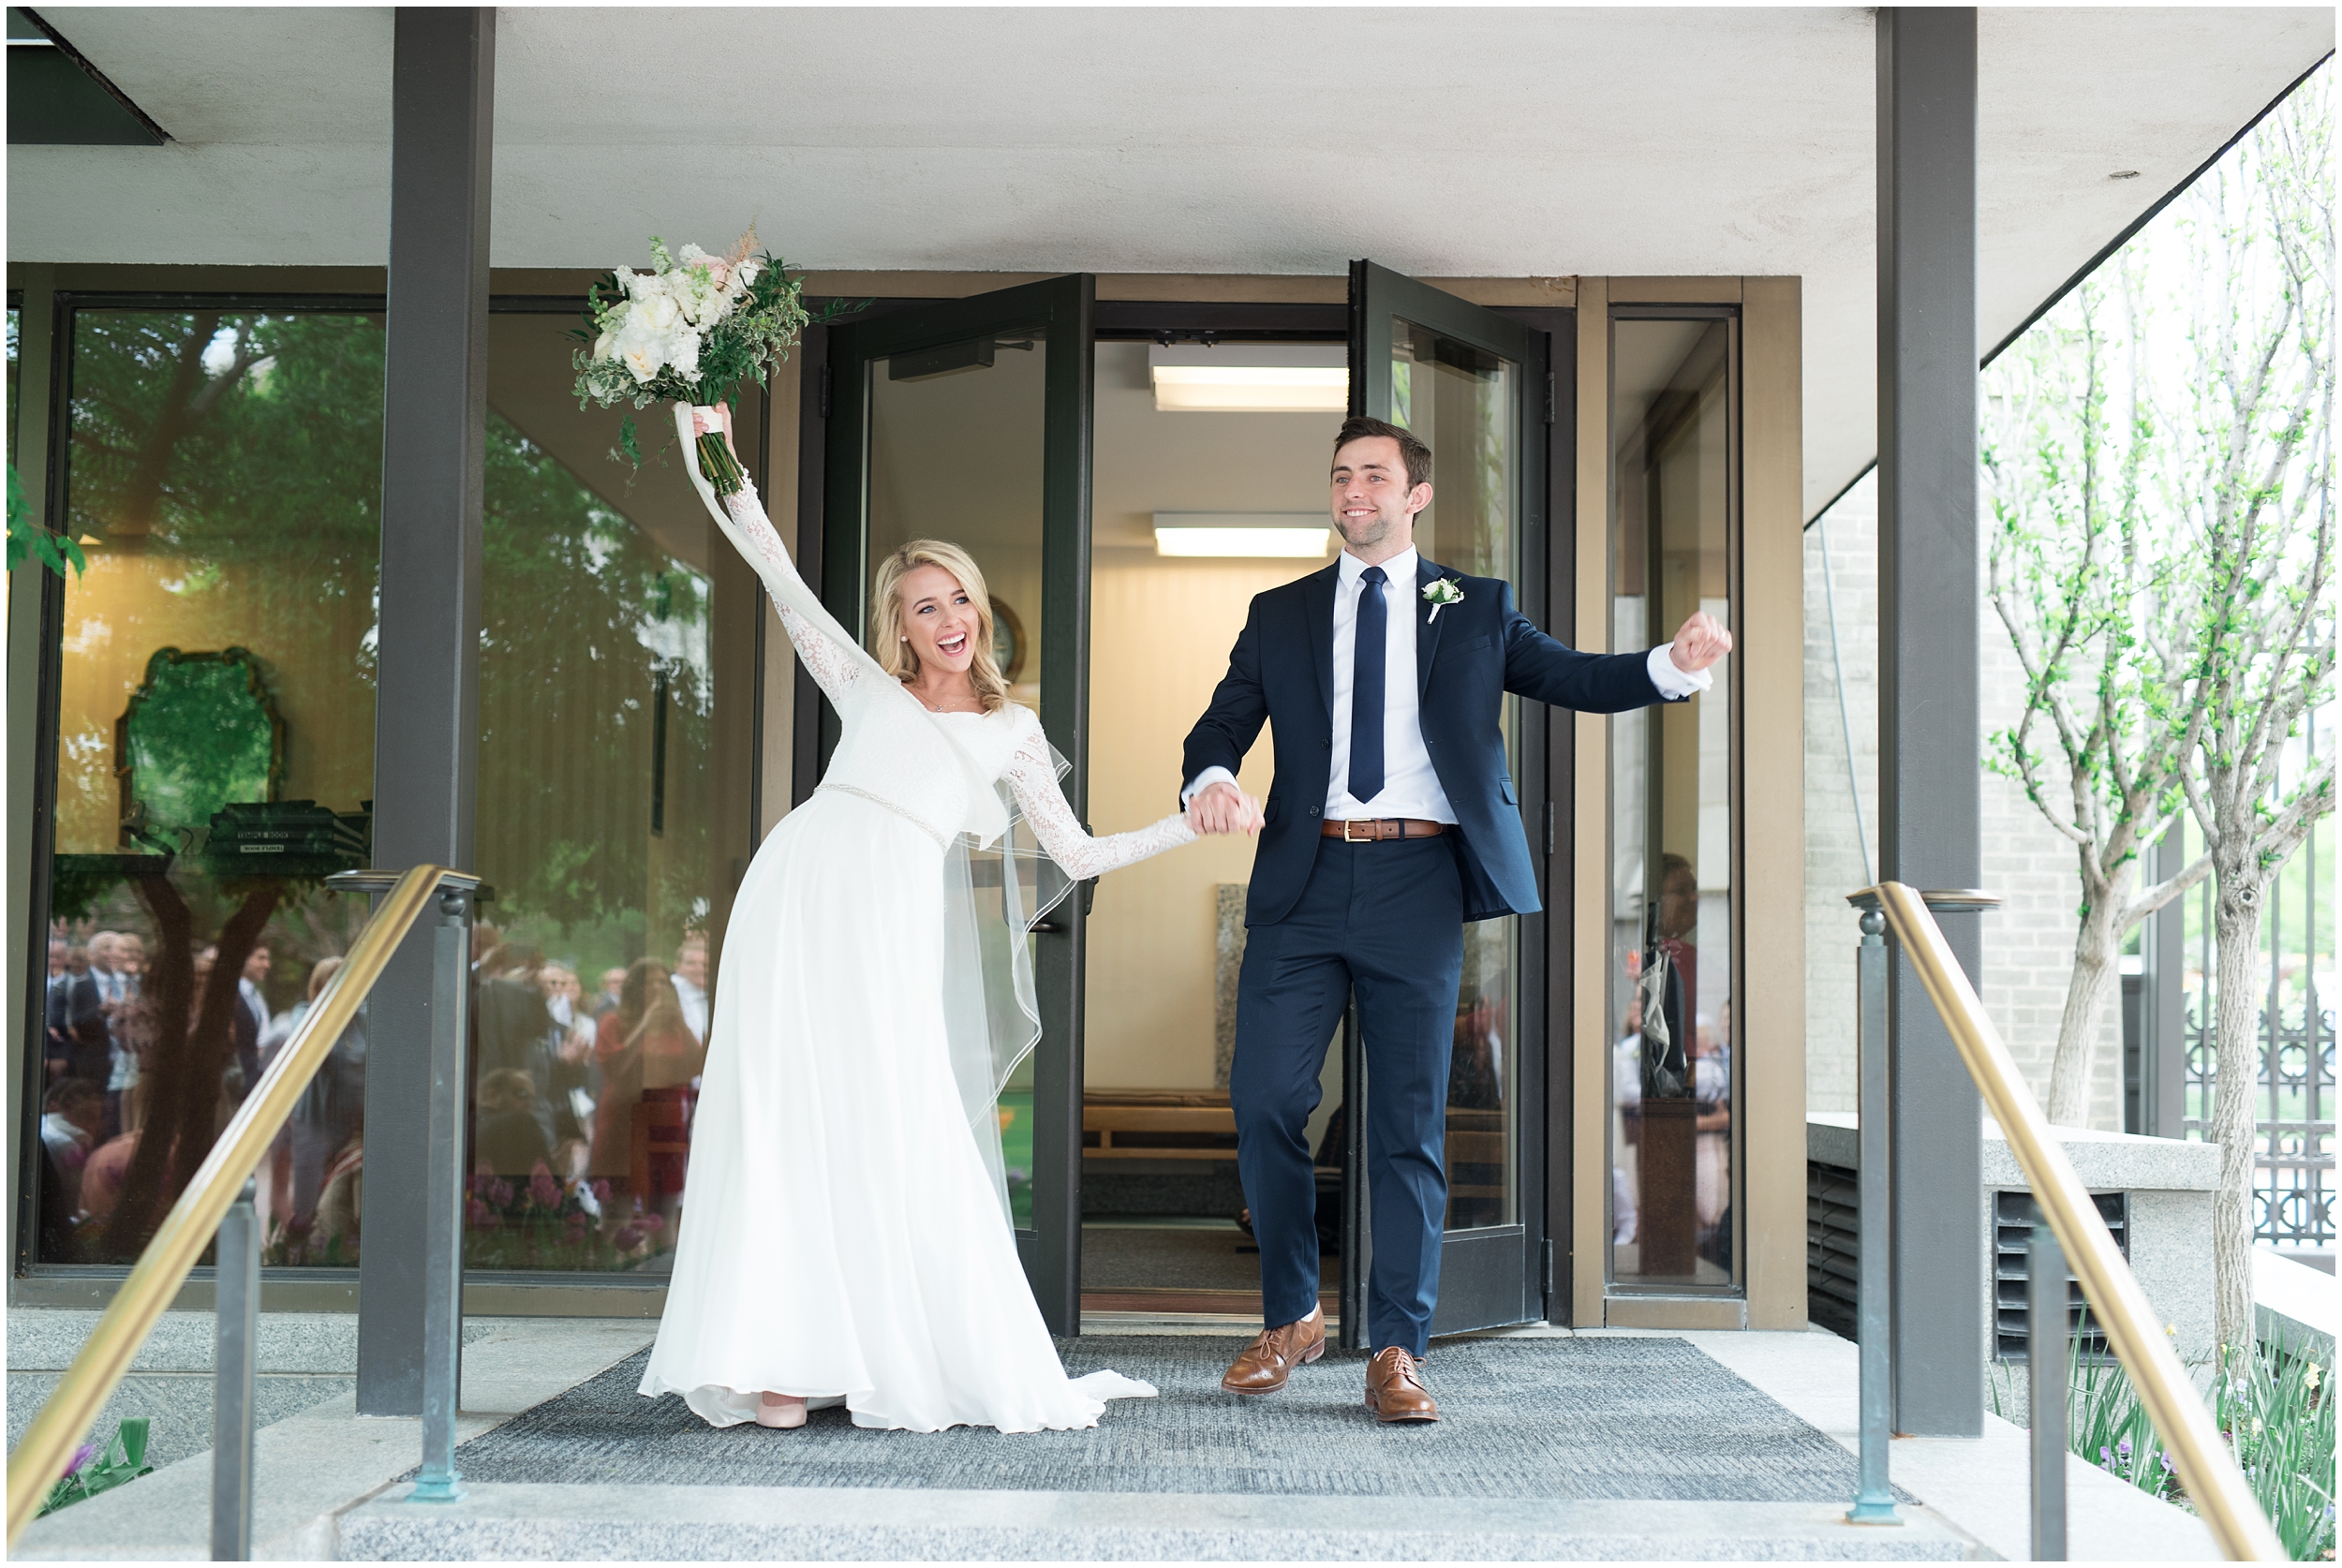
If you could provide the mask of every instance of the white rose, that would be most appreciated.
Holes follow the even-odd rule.
[[[657,333],[668,331],[677,324],[682,313],[674,297],[664,288],[637,297],[630,314],[630,321],[638,321],[647,330]]]
[[[615,332],[604,332],[596,339],[591,351],[591,359],[598,362],[610,360],[613,356],[615,335]]]
[[[668,334],[655,329],[643,319],[643,312],[636,311],[621,331],[614,335],[613,350],[639,385],[655,377],[668,357]]]
[[[744,291],[752,285],[761,274],[761,265],[753,260],[744,260],[734,269],[732,281],[735,290]]]

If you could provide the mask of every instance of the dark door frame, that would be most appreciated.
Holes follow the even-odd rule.
[[[958,299],[876,305],[808,341],[801,373],[809,383],[800,450],[819,449],[820,466],[800,470],[800,496],[818,500],[818,510],[800,510],[800,542],[818,535],[819,548],[799,569],[848,628],[862,626],[869,570],[863,488],[867,436],[867,397],[862,367],[899,353],[959,342],[977,334],[1045,329],[1041,708],[1045,732],[1073,765],[1065,791],[1076,817],[1087,820],[1091,456],[1095,283],[1090,274],[1076,274]],[[1082,1030],[1087,902],[1071,898],[1035,929],[1036,984],[1045,1035],[1034,1058],[1033,1228],[1016,1233],[1020,1257],[1045,1323],[1055,1334],[1079,1333]],[[800,671],[795,773],[798,800],[809,794],[837,737],[837,719]]]
[[[1565,947],[1569,915],[1552,918],[1550,858],[1559,836],[1551,834],[1555,780],[1552,732],[1572,728],[1553,721],[1544,704],[1523,702],[1520,712],[1521,808],[1534,843],[1540,825],[1549,834],[1539,889],[1542,911],[1517,917],[1518,1011],[1512,1021],[1516,1059],[1516,1220],[1508,1224],[1447,1233],[1442,1248],[1441,1288],[1431,1331],[1438,1334],[1543,1318],[1551,1310],[1550,1181],[1562,1172],[1559,1214],[1566,1216],[1567,1125],[1536,1127],[1548,1117],[1557,1079],[1566,1109],[1567,1072],[1551,1072],[1551,1042],[1573,1038],[1565,1016],[1556,1029],[1549,962],[1557,932]],[[1553,560],[1574,553],[1553,550],[1550,536],[1558,519],[1556,470],[1566,468],[1574,426],[1562,419],[1559,363],[1549,321],[1530,321],[1477,304],[1364,259],[1350,271],[1351,412],[1388,417],[1391,402],[1391,321],[1394,314],[1505,356],[1522,366],[1523,379],[1515,436],[1523,463],[1541,463],[1546,472],[1524,474],[1517,526],[1518,606],[1535,625],[1551,626]],[[1371,1261],[1367,1185],[1353,1175],[1346,1183],[1345,1208],[1341,1342],[1352,1349],[1368,1345],[1360,1304]],[[1344,1082],[1356,1086],[1365,1076],[1361,1036],[1353,1027],[1344,1030]],[[1358,1090],[1352,1088],[1348,1126],[1363,1127]],[[1364,1152],[1356,1138],[1346,1162],[1355,1171]]]

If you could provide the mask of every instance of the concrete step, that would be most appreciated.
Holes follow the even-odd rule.
[[[476,1484],[455,1503],[413,1502],[405,1485],[341,1516],[334,1551],[343,1561],[1962,1561],[1992,1557],[1970,1538],[1924,1508],[1907,1508],[1905,1525],[1884,1529],[1845,1525],[1843,1506],[1773,1502],[1541,1501],[1529,1500],[848,1488]]]

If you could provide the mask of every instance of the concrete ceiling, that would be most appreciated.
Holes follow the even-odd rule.
[[[1338,274],[1354,256],[1429,275],[1795,274],[1804,278],[1806,492],[1810,510],[1855,476],[1874,453],[1873,35],[1865,8],[1408,8],[516,9],[500,12],[493,259],[500,267],[601,267],[638,257],[648,231],[719,245],[749,218],[794,264],[837,269]],[[165,148],[10,147],[8,256],[18,261],[381,263],[386,254],[392,20],[387,8],[44,7],[45,16],[176,139]],[[1980,12],[1980,334],[1989,348],[2334,45],[2331,7],[2010,9]]]

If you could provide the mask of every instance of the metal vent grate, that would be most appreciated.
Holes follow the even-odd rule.
[[[1807,1203],[1808,1318],[1813,1324],[1850,1339],[1858,1339],[1859,1218],[1857,1172],[1836,1165],[1809,1161]]]
[[[2023,1361],[2028,1354],[2029,1249],[2034,1211],[2030,1191],[2002,1189],[1994,1193],[1994,1257],[1995,1358],[2002,1361]],[[2089,1311],[2083,1293],[2068,1266],[2066,1277],[2070,1343],[2075,1354],[2085,1359],[2102,1359],[2110,1354],[2105,1336]],[[2093,1200],[2127,1263],[2128,1258],[2127,1193],[2093,1193]]]

